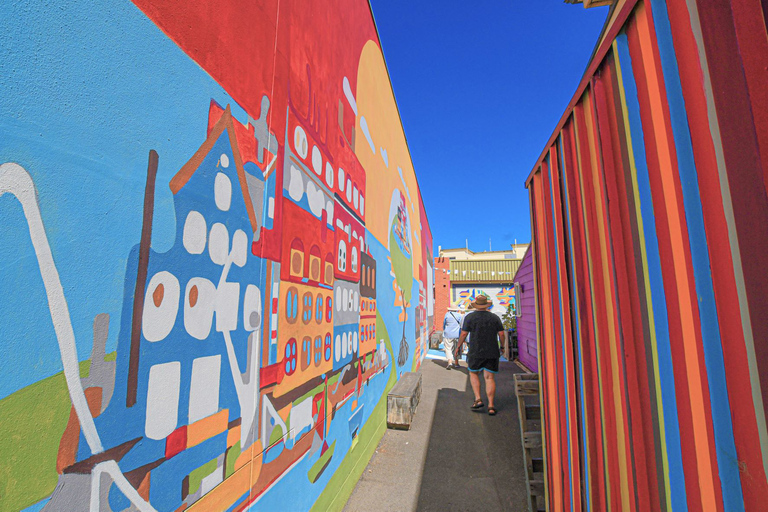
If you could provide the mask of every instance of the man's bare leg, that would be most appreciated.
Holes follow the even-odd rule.
[[[495,377],[493,373],[488,371],[484,371],[485,383],[485,388],[486,394],[488,398],[488,407],[493,409],[494,405],[495,387],[496,389],[495,381]],[[478,382],[476,396],[479,396],[479,389],[480,385],[478,376],[477,380]],[[473,389],[474,391],[474,384]]]
[[[470,381],[476,402],[481,400],[481,386],[479,377],[478,372],[470,372]]]

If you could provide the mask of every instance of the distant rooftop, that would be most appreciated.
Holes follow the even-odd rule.
[[[521,259],[496,259],[494,260],[471,260],[467,261],[451,260],[449,268],[451,283],[507,283],[511,284],[516,273],[521,263]]]
[[[463,261],[492,260],[521,259],[530,244],[510,244],[510,249],[495,251],[490,251],[476,252],[472,251],[467,248],[443,249],[439,248],[439,256],[452,260]]]

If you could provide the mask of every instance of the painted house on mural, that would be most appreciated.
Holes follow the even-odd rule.
[[[133,3],[111,2],[99,11],[79,0],[56,8],[40,3],[4,6],[1,28],[17,44],[0,63],[4,95],[0,100],[0,216],[0,267],[5,293],[0,296],[0,324],[6,356],[0,359],[0,509],[30,512],[92,510],[340,510],[351,492],[343,483],[361,473],[385,429],[386,395],[402,373],[420,368],[434,314],[431,234],[368,2],[344,0],[316,6],[280,5],[276,1],[220,2],[216,18],[202,5],[137,0]],[[321,13],[342,11],[346,16],[327,18]]]
[[[768,273],[768,116],[768,5],[758,0],[687,1],[616,0],[579,87],[528,178],[532,218],[548,503],[549,510],[765,510],[768,500],[768,433],[766,413],[768,409]]]
[[[464,248],[456,249],[440,249],[439,256],[435,258],[435,329],[441,330],[444,317],[448,307],[457,307],[463,310],[481,294],[494,301],[491,311],[500,316],[504,314],[509,306],[516,307],[515,300],[514,277],[528,244],[515,244],[510,250],[486,252],[474,252]]]
[[[538,372],[538,358],[536,312],[536,292],[534,284],[533,259],[533,252],[530,245],[525,253],[515,274],[514,278],[516,330],[518,353],[518,358],[531,372]]]

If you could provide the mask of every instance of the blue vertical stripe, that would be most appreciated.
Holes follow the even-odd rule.
[[[578,357],[579,373],[579,384],[581,419],[581,431],[582,455],[584,459],[585,465],[582,472],[582,477],[584,481],[585,500],[587,512],[591,510],[589,473],[589,469],[586,463],[588,459],[587,448],[587,434],[585,404],[583,363],[581,345],[578,302],[575,300],[576,294],[576,280],[575,276],[576,268],[575,258],[573,249],[570,253],[571,267],[573,275],[570,281],[571,287],[571,302],[573,306],[573,313],[572,317],[574,324],[574,331]],[[560,152],[561,172],[563,183],[563,193],[565,197],[563,203],[565,207],[566,224],[568,227],[568,237],[572,242],[573,238],[571,227],[566,170],[562,140],[561,136]],[[578,171],[573,170],[574,173]]]
[[[571,430],[568,399],[569,394],[568,389],[569,380],[567,371],[564,336],[563,299],[560,290],[560,286],[557,286],[557,292],[560,314],[561,340],[562,353],[563,361],[562,365],[564,388],[566,429],[569,481],[569,486],[571,506],[571,510],[574,510],[572,465],[570,435]],[[554,258],[556,263],[557,275],[553,282],[559,282],[560,270],[558,251],[558,242],[554,198],[553,167],[548,154],[547,159],[549,170],[550,191],[554,242]]]
[[[665,293],[662,273],[653,202],[647,165],[643,130],[638,99],[637,86],[634,79],[626,34],[622,32],[616,37],[616,44],[623,81],[628,119],[635,164],[641,215],[645,238],[646,257],[653,313],[654,317],[659,377],[661,388],[667,460],[669,471],[669,480],[672,509],[682,511],[687,510],[687,503],[675,389],[675,379],[672,361]]]
[[[691,252],[702,333],[702,338],[710,396],[717,460],[725,510],[732,511],[744,511],[744,506],[737,454],[735,445],[717,311],[712,281],[709,256],[696,168],[682,89],[665,1],[652,0],[651,4],[665,83],[673,133],[675,143]]]

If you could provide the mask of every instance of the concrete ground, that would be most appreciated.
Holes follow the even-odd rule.
[[[512,375],[523,371],[516,364],[502,361],[497,379],[496,406],[499,413],[491,418],[483,408],[482,413],[470,411],[473,398],[465,361],[460,369],[447,370],[445,360],[425,359],[421,367],[423,393],[410,431],[387,430],[344,509],[348,512],[396,511],[527,511],[524,465],[518,416]]]

